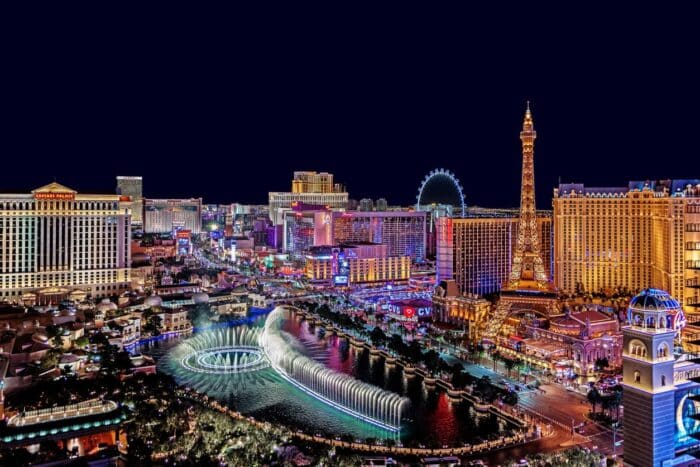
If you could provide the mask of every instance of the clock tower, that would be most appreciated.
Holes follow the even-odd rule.
[[[624,457],[626,465],[658,467],[671,465],[675,456],[674,395],[674,340],[676,333],[674,326],[674,316],[668,312],[675,301],[665,292],[654,289],[646,289],[631,300],[628,312],[629,325],[623,328],[623,401],[625,409],[624,419],[625,441]]]

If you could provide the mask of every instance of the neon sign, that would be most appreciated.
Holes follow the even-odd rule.
[[[75,200],[75,193],[55,192],[40,192],[34,194],[34,199],[41,200]]]

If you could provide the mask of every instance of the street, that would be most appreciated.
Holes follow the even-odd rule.
[[[559,444],[553,444],[552,439],[545,439],[539,449],[546,448],[552,450],[563,445],[571,445],[571,425],[580,426],[581,435],[577,434],[573,444],[597,449],[606,454],[613,454],[613,431],[593,422],[587,417],[590,407],[584,395],[572,391],[568,391],[559,384],[543,384],[539,389],[526,389],[518,392],[519,397],[518,408],[545,420],[556,426],[557,431],[563,434],[555,437]],[[492,361],[484,357],[484,361],[487,366],[461,361],[465,370],[476,377],[488,376],[494,382],[505,380],[513,384],[523,384],[494,372]],[[620,442],[623,438],[622,430],[618,430],[616,441]],[[446,360],[450,363],[459,360],[454,357],[447,356]],[[621,446],[616,452],[622,452]]]

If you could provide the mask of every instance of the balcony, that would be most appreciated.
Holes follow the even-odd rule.
[[[686,261],[686,268],[689,269],[700,270],[700,260],[688,260],[690,261]]]

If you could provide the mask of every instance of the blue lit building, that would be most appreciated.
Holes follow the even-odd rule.
[[[652,466],[691,465],[698,451],[700,428],[700,361],[678,351],[679,332],[685,322],[680,304],[667,293],[657,289],[645,289],[631,300],[628,312],[629,326],[623,327],[623,391],[625,443],[624,455],[625,463],[630,465]]]
[[[126,408],[115,402],[107,400],[94,399],[70,405],[46,408],[19,413],[10,417],[5,426],[0,427],[0,440],[5,448],[10,448],[37,445],[43,441],[55,441],[60,446],[68,451],[76,450],[78,455],[87,455],[99,448],[98,443],[114,445],[118,438],[118,433],[121,425],[127,418],[128,412]]]

